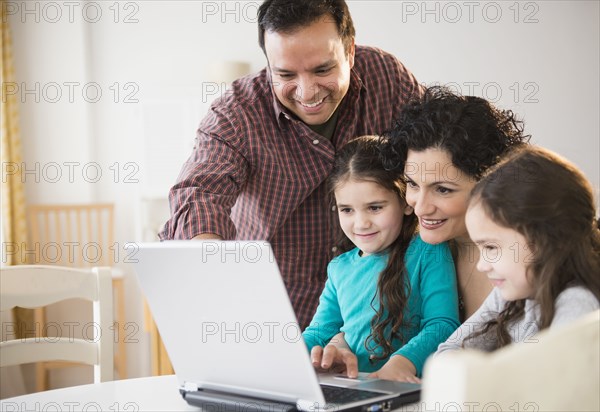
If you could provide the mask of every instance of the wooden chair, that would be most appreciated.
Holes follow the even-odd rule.
[[[163,225],[170,215],[168,198],[164,197],[143,197],[141,203],[142,239],[147,242],[158,241],[157,233],[161,231]],[[152,376],[169,375],[175,373],[163,343],[157,327],[145,301],[143,306],[145,331],[148,332],[150,340],[151,358],[151,372]]]
[[[111,266],[112,282],[115,295],[114,301],[116,314],[117,350],[115,354],[115,366],[119,379],[125,379],[127,375],[125,336],[125,301],[123,272],[114,266],[123,257],[124,252],[114,241],[114,206],[110,204],[34,204],[28,206],[28,221],[31,233],[29,250],[35,256],[34,261],[29,263],[59,265],[79,268],[97,266]],[[38,390],[48,389],[48,375],[46,365],[38,364]],[[45,312],[39,309],[35,314],[35,321],[45,325]]]
[[[144,302],[144,319],[145,329],[149,334],[150,338],[151,358],[151,376],[171,375],[174,374],[174,370],[157,327],[146,302]]]
[[[94,382],[101,382],[113,380],[113,334],[112,321],[113,317],[111,275],[110,268],[100,267],[89,269],[76,269],[58,266],[20,265],[0,269],[0,311],[10,310],[16,307],[29,308],[38,308],[69,299],[80,298],[93,302],[93,335],[87,339],[78,339],[73,337],[49,338],[38,337],[20,338],[0,342],[0,367],[43,361],[62,361],[77,362],[94,365]],[[9,325],[2,325],[3,331]]]
[[[597,392],[600,387],[600,311],[595,311],[567,326],[554,330],[546,330],[531,338],[529,342],[511,345],[490,354],[469,350],[451,352],[430,358],[425,365],[421,403],[428,409],[441,410],[464,410],[479,411],[483,410],[544,411],[600,411],[600,397]]]

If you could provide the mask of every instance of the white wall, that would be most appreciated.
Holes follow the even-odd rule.
[[[257,44],[255,15],[259,2],[160,1],[82,2],[76,7],[67,2],[27,1],[29,14],[23,14],[23,2],[10,2],[10,22],[13,33],[18,82],[30,89],[39,82],[38,103],[34,95],[22,95],[21,122],[25,161],[30,170],[37,161],[42,176],[37,182],[28,177],[26,191],[29,202],[111,201],[117,204],[117,240],[121,246],[127,240],[140,240],[140,198],[166,195],[191,147],[198,122],[215,94],[211,66],[226,61],[248,61],[255,71],[263,67],[265,60]],[[599,162],[600,62],[599,2],[593,1],[476,2],[368,1],[349,1],[356,27],[357,43],[377,46],[396,54],[422,83],[451,82],[465,94],[481,95],[522,115],[534,142],[556,150],[580,166],[597,189],[600,182]],[[135,281],[127,267],[128,319],[139,324],[138,343],[129,345],[131,377],[149,374],[148,351],[141,319],[141,302]],[[63,100],[53,103],[52,82],[62,85]],[[64,162],[80,162],[73,179],[69,180]],[[53,183],[52,162],[62,165],[63,178]],[[80,82],[70,100],[66,82]],[[94,173],[99,166],[103,176],[97,181]],[[123,266],[122,255],[114,264]],[[81,173],[88,162],[87,176]]]
[[[525,120],[526,129],[532,136],[532,141],[556,151],[578,164],[590,179],[597,191],[600,181],[599,157],[600,153],[600,131],[599,110],[600,86],[599,1],[555,1],[441,2],[381,1],[372,5],[361,2],[350,2],[357,28],[359,42],[378,45],[396,54],[413,72],[421,82],[430,83],[434,82],[449,83],[464,93],[486,97],[504,108],[513,110]],[[380,30],[369,30],[376,21]]]

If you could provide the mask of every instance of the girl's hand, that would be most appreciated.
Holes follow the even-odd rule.
[[[311,351],[311,360],[314,367],[318,372],[328,372],[344,374],[350,378],[355,378],[358,376],[357,357],[347,348],[339,348],[333,344],[330,343],[324,347],[318,346],[313,347]]]
[[[399,355],[393,355],[381,369],[369,375],[368,377],[389,380],[400,381],[412,383],[421,383],[420,379],[416,377],[416,369],[412,362],[403,356]]]

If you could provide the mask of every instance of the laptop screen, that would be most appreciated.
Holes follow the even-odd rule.
[[[250,395],[291,402],[301,399],[322,403],[323,397],[296,319],[270,245],[263,241],[170,241],[170,242],[139,244],[134,265],[140,284],[167,350],[180,384]]]

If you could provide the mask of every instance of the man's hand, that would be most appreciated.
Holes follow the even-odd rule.
[[[416,377],[416,369],[412,362],[403,356],[399,355],[394,355],[389,359],[381,369],[369,375],[368,377],[389,380],[400,381],[412,383],[421,383],[420,379]]]

